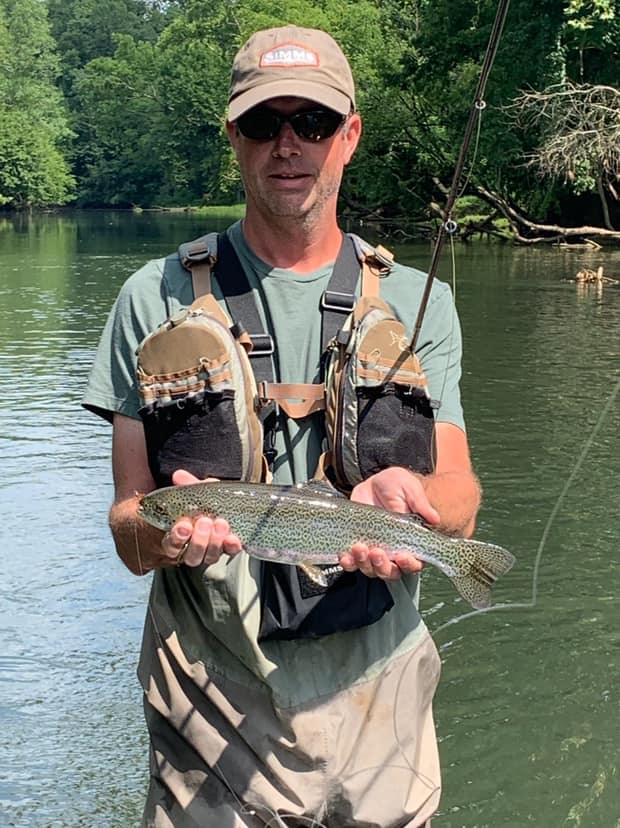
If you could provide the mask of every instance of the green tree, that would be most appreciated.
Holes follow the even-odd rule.
[[[280,4],[269,0],[253,0],[239,4],[209,0],[192,0],[182,3],[182,9],[153,44],[137,43],[128,36],[117,37],[114,57],[94,59],[81,72],[76,87],[83,166],[80,191],[82,200],[141,204],[225,201],[239,196],[239,178],[225,137],[224,124],[231,63],[236,50],[249,34],[260,28],[286,24],[291,18],[301,25],[322,27],[333,33],[349,54],[358,79],[361,107],[377,96],[382,82],[377,68],[384,52],[377,5],[369,0],[339,2],[331,0],[319,4],[305,0],[292,0],[284,17]],[[357,178],[363,179],[363,164],[358,164]],[[365,49],[357,48],[361,36]]]
[[[565,12],[564,42],[567,50],[567,79],[581,83],[596,82],[603,83],[618,82],[620,65],[618,48],[620,41],[620,5],[617,0],[569,0]]]
[[[70,134],[61,95],[55,84],[58,73],[58,61],[49,29],[45,5],[35,0],[0,0],[0,134],[0,204],[18,207],[63,203],[70,200],[73,183],[63,152]]]
[[[154,42],[175,9],[175,4],[164,4],[150,3],[145,0],[51,0],[47,0],[51,30],[61,56],[61,88],[70,99],[77,74],[82,67],[95,58],[113,55],[116,48],[115,35],[126,34],[138,41],[143,40]]]
[[[172,21],[155,44],[134,42],[129,36],[116,36],[117,48],[113,57],[95,59],[84,68],[76,85],[79,114],[78,127],[83,138],[81,150],[84,166],[81,181],[81,199],[91,202],[151,204],[156,203],[189,203],[226,195],[221,170],[225,154],[222,132],[226,90],[230,65],[228,53],[231,36],[236,33],[226,13],[228,3],[209,3],[209,14],[195,15],[192,11]]]
[[[390,34],[396,32],[405,43],[398,72],[391,80],[391,95],[401,104],[402,122],[398,152],[394,157],[401,195],[397,212],[418,211],[421,204],[428,204],[437,193],[435,182],[450,183],[473,99],[497,7],[495,0],[432,0],[386,0],[384,24]],[[474,137],[476,152],[472,174],[491,188],[531,194],[542,204],[548,195],[531,186],[533,177],[522,162],[523,154],[529,149],[532,136],[516,132],[504,108],[523,86],[537,86],[557,79],[562,71],[560,36],[563,23],[562,4],[557,0],[544,0],[535,6],[526,0],[513,0],[487,86],[479,136]]]

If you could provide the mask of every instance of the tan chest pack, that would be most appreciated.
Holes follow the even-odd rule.
[[[273,434],[277,416],[299,419],[323,413],[327,449],[320,467],[341,490],[346,491],[370,475],[390,465],[403,465],[424,473],[433,468],[433,415],[426,384],[417,356],[409,351],[407,332],[392,310],[379,296],[381,280],[389,274],[393,256],[383,248],[371,248],[355,236],[346,236],[331,279],[321,301],[324,382],[316,384],[284,384],[277,381],[277,351],[271,335],[265,330],[248,282],[228,237],[212,234],[179,247],[181,264],[191,272],[195,298],[191,306],[168,320],[144,339],[137,351],[137,376],[150,465],[158,486],[168,484],[174,469],[185,468],[200,478],[213,477],[251,481],[267,480],[274,459]],[[211,292],[211,275],[215,266],[230,315],[224,312]]]

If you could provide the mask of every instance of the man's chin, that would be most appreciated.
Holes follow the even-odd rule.
[[[295,218],[302,219],[310,213],[312,209],[312,204],[308,199],[282,198],[268,200],[268,205],[270,212],[275,216],[282,218]]]

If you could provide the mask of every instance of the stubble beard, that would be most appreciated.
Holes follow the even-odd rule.
[[[270,192],[266,188],[259,191],[254,194],[256,202],[261,205],[265,213],[276,219],[282,219],[296,224],[305,229],[319,225],[323,216],[330,207],[332,200],[337,196],[340,186],[340,177],[324,179],[320,177],[315,180],[311,191],[301,200],[300,194],[278,194]]]

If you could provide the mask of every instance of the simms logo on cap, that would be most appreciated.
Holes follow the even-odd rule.
[[[307,47],[293,43],[284,43],[268,50],[262,53],[259,64],[261,68],[302,66],[319,67],[319,57],[317,53]]]

